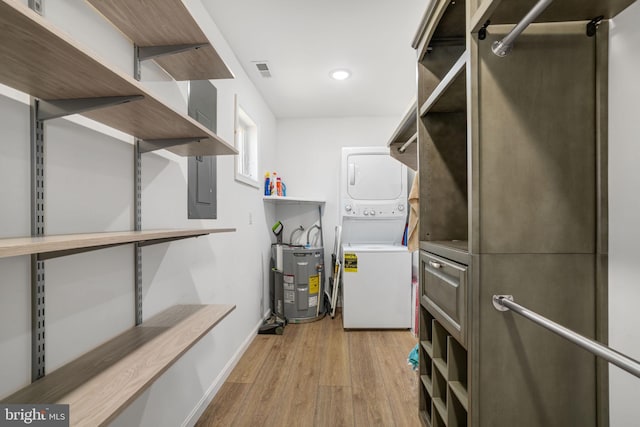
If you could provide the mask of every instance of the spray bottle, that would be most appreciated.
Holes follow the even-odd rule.
[[[270,182],[269,193],[269,195],[276,195],[276,184],[277,176],[276,172],[273,172],[272,174],[272,178]]]
[[[283,196],[282,190],[282,186],[281,177],[277,177],[276,186],[277,196]]]
[[[270,196],[270,173],[268,172],[265,173],[264,192],[265,197],[266,196]]]

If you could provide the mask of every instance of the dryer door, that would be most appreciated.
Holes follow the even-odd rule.
[[[350,153],[347,158],[347,190],[349,197],[355,200],[393,200],[403,196],[403,171],[401,163],[390,157],[388,153]]]

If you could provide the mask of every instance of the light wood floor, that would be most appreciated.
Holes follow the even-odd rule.
[[[417,398],[418,376],[407,364],[407,356],[417,341],[408,331],[343,331],[341,319],[338,314],[334,320],[328,317],[313,323],[286,326],[284,336],[258,335],[198,422],[196,427],[215,426],[363,426],[420,426]]]

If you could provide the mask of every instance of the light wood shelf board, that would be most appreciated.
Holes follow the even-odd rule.
[[[534,22],[589,21],[594,18],[602,15],[606,19],[612,18],[636,0],[564,0],[552,2],[540,15]],[[470,26],[471,32],[477,32],[487,20],[491,20],[491,25],[508,24],[517,24],[528,13],[535,4],[535,1],[525,2],[519,2],[504,0],[484,0],[472,16]]]
[[[177,80],[199,80],[233,78],[233,74],[194,20],[187,8],[181,0],[166,0],[151,2],[123,0],[86,0],[100,13],[134,43],[139,46],[157,46],[207,43],[199,49],[158,58],[154,60]]]
[[[177,112],[158,100],[137,81],[118,70],[111,68],[96,56],[66,34],[60,31],[36,13],[16,0],[0,0],[0,83],[44,100],[52,100],[143,95],[144,99],[88,112],[83,115],[141,139],[159,139],[189,137],[203,138],[200,142],[168,149],[179,155],[193,155],[190,146],[201,155],[237,154],[237,150],[230,144],[193,119]]]
[[[70,426],[103,426],[109,423],[146,389],[181,356],[234,309],[235,305],[179,305],[168,309],[140,325],[129,330],[8,397],[3,403],[62,403],[70,405]]]
[[[435,89],[420,108],[420,116],[422,117],[431,112],[439,113],[442,112],[458,112],[466,110],[466,75],[465,71],[469,55],[466,50],[458,59]]]
[[[462,383],[458,381],[450,381],[449,384],[453,393],[458,400],[466,411],[468,412],[468,393],[466,389]]]
[[[284,197],[280,196],[263,196],[264,202],[278,204],[309,204],[324,205],[326,202],[323,200],[308,198],[292,196],[288,196]]]
[[[168,238],[193,237],[215,233],[234,232],[234,228],[225,228],[217,229],[210,228],[206,229],[175,229],[92,233],[60,235],[55,235],[39,237],[24,237],[0,239],[0,258],[41,253],[46,253],[101,246],[106,246],[166,239]]]

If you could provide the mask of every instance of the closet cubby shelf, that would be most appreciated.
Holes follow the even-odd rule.
[[[140,99],[95,110],[86,111],[80,114],[143,140],[151,141],[180,156],[228,155],[237,154],[237,150],[230,144],[193,119],[170,108],[150,93],[138,82],[131,77],[110,67],[67,35],[57,29],[39,15],[16,0],[0,0],[0,55],[3,59],[0,63],[0,83],[46,101],[77,100],[113,97],[136,97]],[[159,141],[183,141],[178,145],[166,146]],[[185,137],[192,141],[184,143]]]
[[[468,393],[466,389],[462,383],[458,381],[450,381],[449,386],[455,396],[461,404],[466,411],[468,411]]]
[[[427,375],[422,375],[421,378],[421,380],[429,395],[432,395],[433,393],[433,389],[432,382],[431,378]]]
[[[420,342],[427,355],[431,358],[433,358],[433,346],[431,342],[426,340]]]
[[[595,0],[564,0],[551,3],[534,22],[589,21],[601,15],[606,19],[612,18],[636,0],[615,0],[611,1]],[[531,9],[536,2],[489,0],[483,0],[478,8],[472,16],[470,26],[471,32],[477,32],[488,19],[491,25],[508,24],[517,24]]]
[[[137,326],[132,328],[4,399],[2,403],[56,403],[69,404],[70,426],[106,426],[189,349],[231,312],[235,309],[235,305],[177,305],[166,310]]]
[[[433,405],[438,412],[445,425],[447,425],[447,408],[446,404],[443,399],[438,397],[434,397],[433,400]]]
[[[153,244],[183,238],[196,237],[213,233],[234,232],[235,228],[224,228],[216,229],[211,228],[207,229],[172,229],[94,233],[59,235],[54,235],[39,237],[28,237],[6,238],[0,239],[0,258],[34,254],[46,254],[53,255],[76,251],[96,249],[125,244],[142,242],[146,244]]]
[[[211,44],[181,0],[167,0],[156,2],[147,2],[124,0],[87,0],[93,7],[134,43],[137,47],[158,47],[192,45],[197,45],[202,47],[186,50],[179,53],[155,57],[155,61],[176,80],[203,80],[233,78],[233,74]]]
[[[421,306],[420,349],[420,363],[419,367],[420,377],[420,403],[419,410],[424,425],[431,426],[464,426],[468,425],[469,402],[467,386],[468,382],[467,367],[468,356],[466,351],[426,309]]]
[[[444,359],[440,358],[433,358],[433,363],[445,380],[448,380],[447,366],[447,362]]]
[[[420,116],[424,117],[427,113],[462,112],[466,110],[466,75],[465,71],[469,56],[466,50],[455,63],[420,108]]]
[[[390,151],[390,155],[413,170],[417,170],[418,159],[417,154],[417,101],[414,101],[401,119],[400,123],[391,136],[387,144]],[[404,146],[404,151],[399,150]]]

